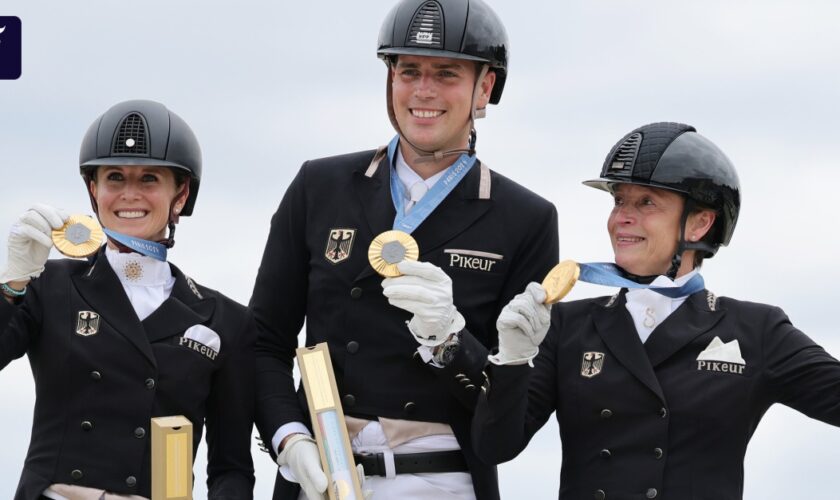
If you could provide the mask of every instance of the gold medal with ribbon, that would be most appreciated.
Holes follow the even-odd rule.
[[[375,238],[371,243],[368,250],[368,258],[371,265],[377,273],[384,277],[396,277],[402,275],[396,265],[404,260],[417,260],[419,257],[419,247],[415,239],[406,232],[395,230],[391,230],[382,233]]]
[[[576,262],[571,260],[564,260],[551,269],[543,281],[541,286],[545,289],[546,295],[545,304],[553,304],[558,302],[570,292],[580,275],[580,268]]]
[[[83,258],[92,255],[98,251],[105,237],[103,230],[97,221],[89,216],[81,215],[72,215],[61,228],[53,230],[51,238],[56,248],[63,254],[69,257],[76,258]]]

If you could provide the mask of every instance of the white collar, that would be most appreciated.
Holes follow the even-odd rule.
[[[642,342],[646,341],[656,327],[664,321],[668,316],[685,302],[687,296],[671,298],[652,290],[646,289],[631,289],[627,292],[625,306],[632,316],[634,324]],[[654,286],[673,288],[682,286],[699,271],[695,269],[689,273],[674,280],[660,275],[650,284]]]
[[[422,182],[426,184],[427,188],[431,189],[447,170],[445,169],[432,176],[427,179],[424,179],[408,165],[403,156],[400,148],[398,146],[395,164],[395,169],[399,179],[405,188],[405,191],[407,199],[411,186],[418,182]]]
[[[106,246],[105,254],[111,266],[123,285],[140,286],[150,287],[167,285],[173,278],[169,262],[161,261],[136,253],[123,253]]]
[[[699,270],[696,268],[688,273],[673,280],[663,275],[657,276],[651,284],[651,286],[674,288],[680,287],[689,281],[694,275],[698,274]]]

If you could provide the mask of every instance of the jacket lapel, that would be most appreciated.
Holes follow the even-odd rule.
[[[114,272],[104,254],[104,248],[93,259],[91,267],[86,268],[83,273],[71,276],[74,285],[85,302],[119,333],[123,336],[143,354],[154,367],[156,363],[151,347],[141,324],[118,278]]]
[[[479,187],[481,175],[481,163],[477,161],[467,175],[430,215],[412,234],[419,246],[422,260],[424,254],[435,250],[468,228],[491,208],[493,199],[479,199]],[[390,166],[386,157],[380,163],[373,175],[369,177],[361,170],[354,172],[354,187],[363,211],[372,239],[381,233],[392,229],[396,213],[390,193]],[[355,278],[359,281],[376,273],[369,265]]]
[[[619,299],[608,307],[597,303],[590,305],[593,309],[591,316],[595,324],[596,330],[613,355],[620,363],[664,402],[663,393],[641,341],[636,332],[632,318],[624,305],[626,290],[622,290]]]
[[[364,169],[355,171],[353,178],[355,192],[362,207],[365,220],[373,237],[392,228],[396,212],[390,195],[390,176],[387,155],[379,164],[376,170],[371,177],[366,176]]]
[[[713,328],[724,316],[724,312],[710,309],[707,303],[707,298],[709,294],[705,289],[693,294],[675,311],[664,320],[652,333],[644,345],[650,362],[654,368],[666,360],[699,336]]]
[[[414,231],[413,235],[420,247],[421,254],[434,251],[470,227],[492,207],[492,199],[479,199],[479,186],[481,174],[481,163],[477,160],[466,176],[423,223]]]
[[[181,334],[190,327],[199,324],[203,324],[211,318],[215,308],[215,301],[211,298],[200,298],[189,286],[187,277],[176,267],[170,264],[176,280],[170,296],[162,303],[160,307],[144,320],[142,324],[149,342],[153,342],[176,335]]]

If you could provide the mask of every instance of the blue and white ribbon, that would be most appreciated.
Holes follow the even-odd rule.
[[[394,158],[399,140],[398,134],[390,142],[387,149],[390,172],[391,194],[396,211],[393,229],[403,231],[410,234],[418,227],[465,177],[476,162],[476,157],[463,154],[448,168],[443,175],[434,185],[412,208],[409,214],[405,215],[405,207],[406,199],[405,188],[394,170]]]
[[[624,288],[645,289],[649,289],[668,297],[673,298],[684,297],[692,294],[705,288],[704,280],[700,274],[696,274],[680,287],[668,287],[654,286],[637,283],[622,276],[621,271],[615,264],[609,263],[579,263],[580,273],[578,280],[590,283]]]
[[[104,228],[103,230],[108,237],[124,245],[134,251],[141,254],[155,259],[161,261],[166,261],[167,255],[167,249],[163,244],[126,235]]]

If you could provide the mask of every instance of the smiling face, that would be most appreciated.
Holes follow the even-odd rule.
[[[419,148],[428,151],[443,151],[466,147],[469,135],[471,106],[476,76],[476,66],[474,62],[456,59],[405,55],[401,55],[392,66],[392,104],[397,122],[404,137]],[[486,107],[495,79],[495,73],[489,72],[480,83],[481,89],[476,103],[478,108]],[[403,149],[403,155],[414,153],[407,147]]]
[[[641,276],[660,275],[665,274],[669,269],[678,244],[681,217],[685,202],[682,195],[668,190],[629,184],[619,184],[613,189],[614,207],[608,220],[608,229],[615,257],[615,263],[630,273]],[[703,209],[690,214],[686,222],[685,237],[686,241],[699,241],[712,226],[715,218],[714,211]],[[682,275],[692,270],[694,251],[687,251],[683,253],[681,266],[677,276]]]
[[[90,182],[91,192],[97,203],[100,221],[105,228],[134,237],[155,241],[165,238],[170,208],[179,189],[173,171],[167,167],[145,166],[102,166],[97,169],[95,181]],[[188,188],[174,203],[174,209],[181,210],[188,195]]]

